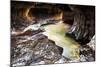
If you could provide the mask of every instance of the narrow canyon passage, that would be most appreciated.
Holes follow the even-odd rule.
[[[11,65],[14,66],[32,65],[45,64],[65,63],[74,62],[88,62],[95,61],[95,7],[93,6],[74,5],[64,4],[42,3],[34,2],[11,1]],[[90,32],[91,30],[91,34]]]

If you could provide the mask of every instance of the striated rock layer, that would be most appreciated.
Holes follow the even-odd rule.
[[[19,66],[23,66],[45,64],[55,64],[60,63],[79,62],[87,62],[95,61],[95,15],[95,7],[93,6],[72,5],[60,4],[55,4],[41,3],[29,2],[15,1],[11,1],[11,66],[15,66],[13,67]],[[62,47],[58,46],[56,46],[60,43],[56,43],[55,40],[49,40],[51,39],[47,36],[43,34],[46,30],[42,27],[52,24],[55,25],[62,20],[65,27],[67,24],[68,30],[66,29],[60,33],[66,33],[65,37],[72,38],[77,44],[78,42],[80,46],[79,50],[79,55],[77,55],[81,58],[77,61],[71,60],[71,58],[63,56],[62,54],[64,50]],[[57,30],[59,30],[64,28],[58,26]],[[56,30],[55,26],[54,28],[50,28],[50,30],[55,28],[55,32]],[[59,33],[58,31],[57,33]],[[70,42],[72,42],[71,40]],[[67,48],[66,50],[68,50]]]

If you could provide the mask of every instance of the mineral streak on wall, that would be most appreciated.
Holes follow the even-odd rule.
[[[95,59],[95,43],[94,37],[92,40],[92,38],[95,34],[95,7],[86,5],[85,6],[81,5],[62,4],[50,3],[33,2],[17,1],[11,1],[11,33],[14,33],[12,34],[11,35],[11,63],[13,66],[24,65],[32,65],[43,64],[47,64],[62,63],[75,62],[72,58],[73,56],[73,58],[78,59],[77,57],[79,57],[79,59],[78,62],[89,61],[87,62],[94,61]],[[50,36],[47,35],[47,36],[42,33],[47,32]],[[53,35],[52,36],[49,32],[53,33]],[[66,47],[69,46],[68,48],[64,48],[62,47]],[[67,45],[65,46],[60,46],[62,45]],[[74,51],[77,49],[78,49],[78,51]],[[72,53],[71,52],[71,50],[73,50]],[[16,33],[17,35],[14,34]],[[78,44],[77,46],[75,45]],[[44,30],[43,28],[44,26]],[[62,35],[63,33],[63,37]],[[67,56],[69,55],[71,56]],[[74,56],[75,54],[75,58]]]
[[[72,17],[70,17],[74,14],[72,13],[67,13],[71,11],[69,7],[67,6],[69,5],[61,5],[61,6],[57,4],[52,4],[40,3],[26,2],[28,3],[22,2],[22,3],[14,1],[13,0],[11,4],[12,6],[11,5],[12,10],[11,8],[12,15],[13,17],[12,18],[13,22],[15,19],[16,21],[18,17],[23,18],[21,19],[26,20],[30,22],[31,22],[35,20],[37,21],[38,20],[42,18],[43,19],[51,18],[54,17],[55,19],[59,19],[59,16],[61,18],[61,16],[58,15],[63,14],[65,15],[62,15],[67,17],[62,17],[65,21],[67,18],[68,20],[71,19],[72,21]],[[19,16],[16,18],[14,18],[14,16]],[[66,13],[64,12],[67,11]]]

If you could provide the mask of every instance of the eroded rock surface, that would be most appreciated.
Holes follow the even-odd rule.
[[[75,62],[69,58],[62,56],[63,49],[55,44],[55,42],[49,39],[48,38],[48,37],[42,34],[44,31],[44,30],[40,28],[36,28],[33,30],[30,29],[28,30],[25,29],[29,27],[32,25],[38,27],[34,24],[39,24],[43,26],[44,25],[53,24],[59,22],[60,20],[64,21],[64,23],[72,25],[72,29],[71,32],[75,31],[73,32],[77,35],[76,36],[75,39],[79,38],[83,39],[82,37],[84,36],[86,38],[85,41],[84,39],[85,43],[87,38],[88,40],[88,37],[91,41],[83,45],[83,44],[81,45],[80,50],[80,61],[76,61],[79,62],[95,61],[95,37],[92,38],[94,39],[91,39],[94,34],[94,13],[93,11],[93,15],[90,13],[86,11],[85,16],[82,16],[84,15],[83,12],[81,16],[81,14],[78,14],[78,15],[68,6],[70,5],[65,5],[65,4],[61,6],[62,5],[56,4],[57,5],[52,4],[36,3],[29,3],[25,2],[21,3],[22,2],[18,2],[14,1],[16,2],[12,2],[11,13],[12,13],[11,18],[11,65],[15,67],[18,66],[32,65],[47,64],[67,63],[71,62]],[[44,9],[48,10],[47,13],[47,14],[45,14],[46,10],[44,13],[45,15],[44,15],[40,13],[38,15],[38,8],[41,8],[41,10],[42,11],[43,11],[41,7]],[[32,16],[26,14],[28,14],[27,12],[29,8],[32,8],[31,15]],[[84,18],[90,21],[88,21],[84,23]],[[35,8],[36,10],[37,9],[35,14],[34,12]],[[74,30],[73,26],[75,26],[75,30]],[[92,34],[88,32],[92,31]],[[92,24],[89,22],[93,21],[92,23]],[[78,23],[74,25],[73,23]],[[67,35],[70,37],[70,34]],[[54,11],[53,13],[52,11],[53,9]],[[35,5],[36,7],[36,8],[34,7]],[[48,14],[49,11],[50,14]],[[91,16],[91,17],[88,16],[92,15]],[[77,10],[77,5],[76,8]],[[64,7],[66,8],[61,8]],[[48,16],[51,15],[53,16]],[[45,7],[46,5],[46,9]],[[33,15],[32,13],[33,11]],[[63,12],[63,16],[62,14]],[[33,26],[32,28],[34,28]],[[90,38],[89,36],[90,34]],[[82,39],[81,41],[83,41]],[[51,8],[48,8],[49,7]],[[52,7],[52,10],[51,9]],[[86,16],[88,17],[85,17]],[[92,19],[93,17],[93,20]],[[15,35],[16,34],[18,35]]]
[[[25,41],[24,39],[23,42],[18,43],[17,41],[18,44],[17,45],[13,47],[12,52],[13,50],[12,55],[12,57],[11,55],[12,59],[12,64],[13,66],[20,65],[26,65],[41,64],[49,64],[57,62],[61,57],[62,50],[63,49],[55,45],[55,43],[47,38],[47,37],[41,34],[37,34],[35,35],[31,36],[33,37],[29,37],[30,39]],[[19,41],[21,40],[20,38]]]

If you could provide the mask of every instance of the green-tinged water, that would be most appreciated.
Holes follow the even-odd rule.
[[[63,48],[63,53],[61,54],[67,58],[71,59],[72,60],[79,60],[79,49],[80,47],[78,43],[73,39],[68,36],[65,36],[65,34],[70,28],[70,26],[66,24],[60,22],[60,23],[53,24],[45,26],[44,25],[45,32],[43,34],[47,36],[48,36],[48,38],[54,41],[55,41],[56,45],[57,45]]]

